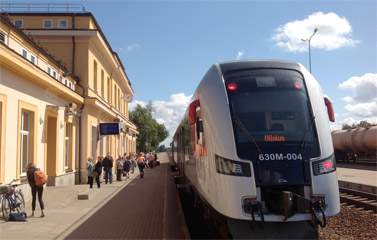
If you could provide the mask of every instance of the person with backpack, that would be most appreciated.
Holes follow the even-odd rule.
[[[94,166],[93,159],[92,157],[88,157],[88,159],[86,167],[86,171],[88,179],[88,183],[90,186],[90,188],[92,188],[94,180],[94,179],[96,176],[96,174],[94,170]]]
[[[139,169],[140,174],[140,178],[143,178],[144,176],[144,170],[145,164],[144,162],[145,160],[143,152],[141,152],[139,157],[137,158],[137,162]]]
[[[34,213],[36,206],[36,197],[38,193],[38,201],[40,205],[41,211],[41,216],[39,217],[45,217],[44,209],[43,194],[43,189],[44,191],[43,185],[39,186],[36,185],[34,174],[36,171],[40,171],[40,169],[36,167],[33,163],[29,163],[27,166],[28,171],[27,172],[27,179],[29,184],[31,188],[32,196],[32,213],[30,217],[34,217]]]
[[[111,184],[112,184],[113,178],[113,172],[112,174],[113,165],[114,161],[111,155],[110,156],[110,152],[108,152],[106,157],[103,160],[103,165],[105,173],[105,182],[107,185],[109,181],[110,183]]]
[[[123,164],[123,176],[127,177],[126,178],[126,181],[129,181],[130,180],[129,173],[131,165],[130,159],[127,155],[126,159]]]

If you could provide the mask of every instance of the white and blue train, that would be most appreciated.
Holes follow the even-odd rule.
[[[268,237],[274,238],[276,233],[283,237],[315,237],[318,232],[318,225],[325,227],[327,217],[337,214],[340,210],[338,183],[329,120],[334,122],[334,112],[330,100],[324,97],[320,86],[313,76],[299,63],[286,61],[264,60],[245,60],[214,64],[205,75],[196,90],[189,106],[174,136],[172,144],[172,156],[184,181],[186,186],[190,186],[205,204],[225,218],[233,238]],[[262,229],[256,227],[252,229],[248,228],[250,222],[258,222]]]

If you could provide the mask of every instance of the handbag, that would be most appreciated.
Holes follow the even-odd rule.
[[[27,219],[26,221],[27,217],[26,213],[10,213],[9,220],[10,221],[23,221],[23,222],[27,221]]]
[[[90,177],[95,178],[97,177],[97,173],[98,172],[94,171],[90,174]]]

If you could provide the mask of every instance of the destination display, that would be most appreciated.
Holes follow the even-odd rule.
[[[120,132],[119,123],[100,123],[100,135],[119,135]]]

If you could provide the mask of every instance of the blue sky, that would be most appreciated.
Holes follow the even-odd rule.
[[[308,43],[300,40],[309,38],[316,27],[318,31],[311,40],[312,73],[322,87],[324,92],[333,102],[336,115],[336,123],[331,125],[333,130],[339,128],[345,123],[351,124],[362,120],[366,120],[377,123],[377,1],[217,1],[120,1],[88,0],[86,1],[48,1],[59,3],[82,3],[88,12],[92,12],[115,52],[120,56],[133,87],[135,94],[132,106],[146,103],[151,100],[155,109],[155,118],[165,125],[171,133],[175,130],[192,95],[201,79],[213,63],[241,59],[276,59],[298,61],[309,69]],[[165,144],[172,139],[170,135]]]

